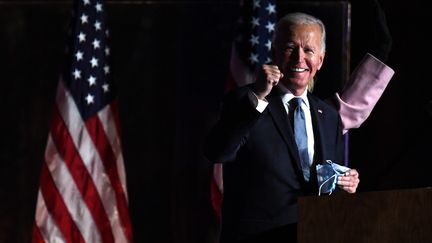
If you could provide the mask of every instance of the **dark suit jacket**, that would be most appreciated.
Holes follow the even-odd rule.
[[[224,103],[220,119],[211,133],[207,141],[205,154],[209,160],[215,163],[224,163],[223,170],[224,195],[222,209],[222,234],[221,239],[235,239],[240,238],[292,223],[297,222],[297,197],[303,195],[317,193],[316,171],[312,170],[310,182],[306,183],[302,175],[300,162],[291,126],[285,109],[281,100],[281,94],[277,86],[266,98],[270,105],[260,114],[252,105],[248,96],[251,91],[251,84],[228,94]],[[342,162],[343,156],[343,144],[340,118],[336,110],[331,106],[308,93],[315,139],[314,169],[316,163],[320,163],[328,159],[334,162]]]

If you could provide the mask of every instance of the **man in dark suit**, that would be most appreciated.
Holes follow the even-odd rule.
[[[343,147],[341,121],[337,110],[308,92],[316,73],[322,66],[325,54],[325,27],[319,19],[302,13],[293,13],[282,18],[276,26],[272,49],[273,53],[273,65],[263,65],[255,83],[242,87],[227,95],[220,119],[211,133],[208,140],[205,153],[209,160],[218,163],[224,163],[224,197],[222,209],[222,229],[221,242],[296,242],[297,198],[303,195],[318,194],[318,188],[315,166],[327,160],[338,162],[343,161]],[[304,115],[307,149],[299,152],[294,133],[289,117],[293,112],[291,99],[301,97],[300,107]],[[337,184],[343,190],[350,193],[355,192],[359,182],[357,171],[353,169],[340,176]],[[302,163],[308,165],[306,172]]]

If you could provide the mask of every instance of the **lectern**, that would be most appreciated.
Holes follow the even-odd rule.
[[[343,193],[324,196],[311,196],[299,198],[298,243],[358,243],[423,243],[432,242],[432,188],[419,188],[417,189],[407,189],[399,190],[367,192],[352,194]]]

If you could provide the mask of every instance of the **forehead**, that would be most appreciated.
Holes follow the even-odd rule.
[[[300,42],[304,44],[309,44],[320,45],[322,36],[321,27],[317,24],[291,24],[285,23],[280,26],[277,30],[276,38],[275,41],[280,43],[281,42],[296,42],[294,43]]]

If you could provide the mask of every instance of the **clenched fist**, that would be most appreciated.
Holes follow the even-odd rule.
[[[257,79],[255,83],[254,92],[257,96],[261,100],[265,98],[271,91],[273,87],[277,85],[280,79],[284,76],[282,72],[279,70],[278,66],[272,65],[264,64],[258,72]]]

